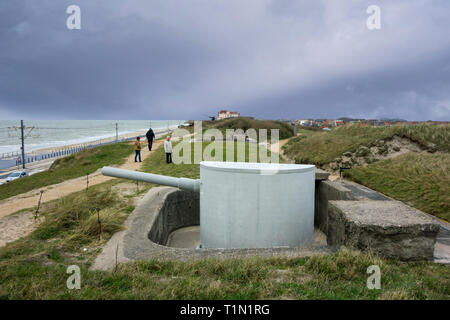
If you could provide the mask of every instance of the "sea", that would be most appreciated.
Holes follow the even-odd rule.
[[[24,120],[25,150],[29,152],[40,149],[58,147],[73,144],[84,143],[116,136],[116,123],[119,135],[142,131],[146,131],[150,128],[157,129],[174,128],[186,122],[183,120]],[[21,143],[21,139],[20,120],[0,120],[0,156],[5,153],[16,152],[20,151]]]

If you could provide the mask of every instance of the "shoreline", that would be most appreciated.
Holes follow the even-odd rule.
[[[34,150],[26,154],[32,155],[36,155],[44,153],[49,153],[54,152],[58,150],[70,149],[78,147],[82,147],[104,143],[112,142],[116,140],[116,136],[111,137],[93,140],[81,143],[70,144],[53,147],[42,148]],[[118,136],[119,140],[137,137],[138,135],[141,136],[145,135],[148,130],[144,131],[137,131],[125,134],[121,134]],[[178,127],[176,126],[165,128],[161,128],[153,129],[155,135],[159,135],[168,131],[171,132],[175,130]],[[155,137],[156,140],[159,137]]]

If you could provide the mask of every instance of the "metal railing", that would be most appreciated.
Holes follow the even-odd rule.
[[[0,154],[0,159],[9,159],[15,157],[20,156],[20,152],[18,151],[14,152],[9,152]]]
[[[122,138],[117,140],[113,138],[114,139],[104,139],[91,143],[80,144],[74,147],[64,147],[47,152],[36,154],[25,154],[25,164],[48,159],[53,158],[70,155],[77,153],[83,150],[92,148],[111,144],[127,142],[135,140],[138,136],[132,136],[134,137]],[[20,151],[14,152],[4,153],[0,155],[0,160],[15,160],[17,166],[22,164],[21,153]],[[168,128],[163,131],[156,133],[154,138],[158,138],[172,131],[172,129]],[[146,135],[138,135],[143,139]]]

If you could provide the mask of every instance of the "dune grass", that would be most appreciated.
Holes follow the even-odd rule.
[[[127,156],[131,154],[133,150],[133,146],[125,143],[118,143],[84,150],[78,153],[62,158],[56,160],[48,171],[41,172],[25,178],[16,180],[6,184],[0,185],[0,200],[5,199],[23,193],[39,188],[59,183],[88,174],[92,173],[103,166],[115,164],[121,164],[125,162]]]
[[[380,140],[387,140],[397,136],[407,138],[419,144],[425,150],[433,152],[437,151],[450,152],[450,125],[439,125],[419,124],[419,125],[380,127],[361,127],[358,125],[348,125],[336,128],[329,132],[319,131],[315,131],[300,129],[298,132],[298,136],[290,140],[284,147],[284,151],[287,156],[293,159],[298,163],[307,163],[321,166],[329,163],[341,156],[346,152],[355,152],[361,146],[365,146],[370,147]]]
[[[113,272],[93,271],[88,270],[94,259],[111,235],[122,228],[124,220],[133,209],[133,197],[123,196],[111,191],[111,185],[120,183],[119,179],[91,187],[88,192],[82,191],[43,205],[41,212],[43,221],[32,234],[0,248],[0,299],[450,299],[450,267],[429,262],[406,263],[380,258],[372,254],[342,250],[337,253],[301,258],[208,259],[184,262],[152,260],[122,264]],[[144,163],[145,169],[153,172],[194,178],[198,176],[198,165],[166,165],[163,149],[159,147]],[[66,271],[69,265],[78,265],[81,270],[81,290],[67,290],[66,283],[69,276]],[[368,276],[367,267],[377,264],[381,269],[381,290],[369,290],[366,285]],[[102,222],[102,232],[100,237],[97,212]]]
[[[224,134],[226,129],[235,129],[233,130],[241,129],[245,131],[249,129],[255,129],[259,138],[259,130],[263,129],[267,129],[267,139],[270,139],[271,135],[271,129],[279,129],[279,138],[280,140],[289,138],[293,136],[293,127],[286,123],[278,121],[272,120],[259,120],[251,118],[245,117],[240,117],[238,118],[230,118],[221,120],[209,121],[203,121],[202,124],[204,130],[214,128],[221,130]]]
[[[345,173],[346,177],[391,197],[404,202],[418,209],[448,221],[450,220],[450,187],[449,183],[450,179],[450,125],[438,125],[420,124],[418,125],[383,127],[361,127],[357,125],[348,125],[334,129],[329,132],[314,131],[299,129],[299,136],[291,139],[285,147],[285,153],[288,157],[295,158],[296,163],[311,163],[319,166],[327,164],[347,152],[354,152],[361,146],[371,147],[379,140],[388,140],[396,136],[409,139],[417,143],[425,150],[432,153],[411,153],[373,163],[365,167],[356,167]]]
[[[185,262],[163,261],[156,260],[137,262],[119,265],[115,272],[90,271],[80,257],[75,258],[57,248],[43,247],[37,251],[0,250],[0,299],[232,299],[393,299],[448,299],[450,295],[450,269],[446,266],[426,262],[404,263],[388,260],[382,260],[372,255],[343,250],[333,254],[296,259],[288,258],[208,259]],[[79,265],[81,269],[81,290],[66,289],[67,274],[66,269],[69,264]],[[365,270],[372,265],[378,265],[381,270],[381,290],[369,290],[366,285],[368,275]]]
[[[346,177],[398,200],[402,201],[418,209],[450,222],[450,154],[446,153],[439,154],[417,153],[408,153],[403,155],[390,159],[380,161],[369,165],[365,167],[356,167],[345,173]]]

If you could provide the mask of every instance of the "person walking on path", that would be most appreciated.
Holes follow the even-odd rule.
[[[170,136],[169,135],[164,143],[164,148],[166,155],[166,162],[167,164],[172,163],[172,144],[170,140]]]
[[[146,137],[148,141],[148,146],[150,152],[152,149],[153,139],[154,141],[155,135],[151,127],[147,133],[146,132]]]
[[[141,157],[141,146],[140,139],[139,135],[136,139],[135,144],[134,142],[135,148],[135,162],[137,162],[137,158],[139,157],[139,162],[142,162]]]

